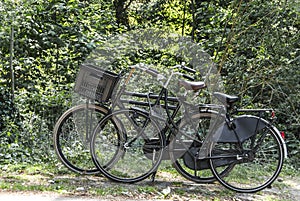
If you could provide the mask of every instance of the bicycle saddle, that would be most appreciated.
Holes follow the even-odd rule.
[[[205,83],[203,82],[185,81],[187,80],[179,80],[179,85],[184,87],[186,90],[190,90],[197,91],[201,89],[206,87]]]
[[[234,96],[218,92],[215,92],[213,93],[216,98],[224,104],[229,105],[230,105],[238,101],[239,99],[239,97],[238,96]]]

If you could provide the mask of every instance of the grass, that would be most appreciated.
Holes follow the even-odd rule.
[[[59,163],[47,164],[25,164],[20,164],[0,165],[0,191],[23,191],[46,192],[50,192],[68,195],[106,196],[121,197],[129,199],[137,198],[142,199],[175,199],[184,198],[206,200],[232,200],[240,196],[240,195],[223,187],[218,184],[196,184],[192,182],[184,180],[170,165],[166,164],[162,165],[162,169],[157,176],[157,180],[153,183],[148,179],[135,184],[124,184],[109,182],[106,178],[99,176],[83,176],[72,173]],[[260,200],[291,200],[287,189],[291,186],[284,182],[276,181],[272,185],[277,191],[262,191],[250,196],[259,196],[255,200],[259,200],[262,196],[264,198]],[[299,179],[300,175],[296,168],[289,167],[287,164],[283,169],[279,177],[283,180],[290,178]],[[163,190],[170,187],[170,193],[164,194]]]

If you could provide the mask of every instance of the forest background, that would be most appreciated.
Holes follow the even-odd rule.
[[[52,144],[52,132],[54,124],[60,115],[71,106],[71,98],[76,77],[80,65],[91,51],[108,37],[115,34],[127,32],[131,30],[149,28],[163,28],[184,36],[189,36],[211,55],[212,59],[221,71],[227,93],[239,95],[242,100],[239,105],[247,107],[270,107],[276,109],[277,118],[276,124],[280,130],[285,131],[289,155],[288,163],[293,167],[299,170],[300,162],[300,69],[300,2],[296,0],[275,0],[269,1],[257,0],[145,0],[4,0],[0,2],[0,147],[0,165],[23,162],[28,163],[52,162],[56,160]],[[147,58],[157,58],[157,52],[147,52]]]

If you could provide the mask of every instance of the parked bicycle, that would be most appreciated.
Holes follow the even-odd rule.
[[[96,168],[95,168],[89,159],[89,150],[88,145],[91,138],[91,132],[95,126],[95,124],[104,116],[111,112],[111,108],[115,108],[116,106],[124,108],[124,104],[127,103],[140,106],[149,107],[149,101],[141,101],[122,99],[120,97],[127,96],[157,100],[159,95],[140,93],[134,93],[125,91],[126,85],[123,86],[112,104],[108,107],[104,104],[109,98],[112,92],[112,89],[122,74],[118,75],[98,70],[97,70],[91,66],[84,66],[78,76],[80,81],[84,80],[82,76],[91,76],[89,83],[93,82],[97,84],[94,87],[89,84],[83,83],[77,85],[85,88],[79,93],[83,94],[91,99],[95,99],[96,90],[94,90],[98,85],[93,79],[99,79],[105,77],[103,80],[106,84],[108,79],[106,77],[111,76],[110,80],[113,86],[109,87],[101,87],[106,91],[100,90],[99,94],[108,94],[101,97],[101,104],[94,104],[88,103],[75,106],[64,113],[58,120],[54,129],[54,147],[59,158],[66,167],[75,172],[82,174],[94,174],[100,171]],[[178,169],[183,176],[196,182],[210,182],[215,180],[210,172],[206,170],[206,178],[195,172],[185,168],[185,163],[179,162],[179,158],[174,165],[176,169]],[[177,97],[168,97],[167,99],[173,103],[179,104]],[[169,106],[168,104],[169,110],[175,111],[176,105]],[[148,70],[146,71],[152,75],[157,71],[153,70]],[[199,82],[200,87],[204,87],[204,82]],[[193,119],[199,118],[199,115],[193,115]],[[188,122],[182,121],[181,125],[186,125]],[[188,150],[188,144],[184,149]],[[153,103],[151,108],[155,109]],[[163,97],[159,98],[163,102]],[[193,78],[184,75],[190,79]],[[188,143],[192,143],[191,139]],[[178,105],[177,110],[180,108]]]
[[[132,69],[139,68],[157,78],[165,81],[163,86],[153,104],[147,96],[150,111],[145,110],[137,107],[123,108],[119,96],[115,99],[114,104],[119,105],[120,109],[105,116],[95,128],[91,143],[92,158],[102,174],[114,181],[123,182],[136,182],[155,174],[162,159],[171,159],[174,163],[176,169],[187,178],[200,182],[209,182],[215,179],[208,174],[203,174],[204,170],[211,169],[215,177],[226,187],[239,192],[256,192],[270,185],[278,176],[282,167],[286,150],[284,142],[278,130],[271,124],[275,113],[269,109],[234,109],[234,103],[238,101],[238,97],[214,92],[215,96],[223,105],[201,104],[196,107],[185,102],[185,97],[177,97],[175,107],[171,107],[167,87],[174,74],[189,77],[179,72],[172,71],[169,77],[165,78],[155,70],[149,68],[145,69],[138,67]],[[203,82],[194,82],[179,80],[179,85],[188,90],[198,91],[206,86]],[[164,120],[153,108],[163,106],[168,117],[162,127],[160,121]],[[185,112],[178,121],[173,121],[182,106]],[[258,117],[247,114],[231,118],[233,114],[242,113],[254,113],[258,113]],[[213,122],[212,130],[207,124],[205,129],[202,123],[204,119],[209,119],[209,126]],[[272,115],[270,121],[261,118],[264,114],[270,112]],[[194,73],[192,69],[182,66],[183,69]],[[186,171],[186,167],[190,169],[193,173]],[[183,165],[178,161],[183,160]],[[127,77],[128,81],[132,73]],[[122,86],[126,88],[126,83]]]
[[[100,173],[93,163],[90,153],[90,140],[94,128],[103,117],[109,113],[109,104],[108,102],[111,96],[112,91],[116,83],[118,82],[120,75],[103,71],[92,66],[84,65],[79,73],[77,81],[77,89],[74,89],[86,97],[86,103],[82,103],[74,106],[63,113],[57,121],[54,127],[53,134],[53,140],[54,148],[59,159],[67,168],[74,172],[81,174],[87,174],[87,175]],[[110,84],[110,88],[102,84],[102,88],[97,88],[99,79],[108,86]],[[101,97],[96,97],[97,94],[101,94]],[[98,102],[94,101],[98,99]]]
[[[286,152],[285,144],[279,132],[272,124],[273,115],[269,121],[263,119],[263,115],[269,112],[274,113],[269,109],[236,109],[233,104],[238,101],[238,97],[219,93],[214,94],[223,104],[206,104],[192,105],[186,102],[185,96],[177,97],[169,96],[167,87],[174,74],[190,77],[178,72],[172,72],[167,79],[154,69],[136,66],[131,72],[112,103],[110,109],[103,105],[90,106],[90,104],[79,106],[73,110],[69,110],[68,115],[82,108],[96,110],[100,118],[96,118],[96,126],[89,124],[89,131],[85,131],[85,141],[91,140],[90,147],[93,160],[98,169],[86,170],[77,167],[77,159],[71,162],[64,155],[60,139],[63,133],[71,136],[70,132],[62,132],[65,123],[69,117],[66,113],[55,127],[54,138],[57,152],[63,162],[75,171],[82,173],[90,173],[99,171],[107,177],[115,181],[124,182],[136,182],[156,173],[160,163],[164,159],[172,160],[177,171],[185,177],[196,182],[211,182],[217,179],[226,187],[239,192],[256,192],[270,185],[277,177],[280,172]],[[159,94],[134,94],[126,91],[126,84],[129,80],[136,67],[165,82]],[[205,87],[205,83],[180,80],[178,84],[187,90],[197,91]],[[146,98],[147,101],[124,100],[120,97],[125,94],[137,97]],[[112,89],[114,84],[119,81],[120,75],[111,74],[115,78],[113,84],[108,88]],[[165,119],[160,113],[162,107],[167,115]],[[184,108],[183,114],[178,118],[180,108]],[[194,70],[181,66],[185,70],[194,73]],[[128,107],[123,104],[128,103],[138,107]],[[248,115],[253,112],[258,113],[258,116]],[[240,113],[248,113],[245,115],[234,116]],[[88,116],[86,114],[81,116],[86,120]],[[69,142],[68,136],[64,141]],[[111,110],[111,108],[118,108],[118,110]],[[145,105],[150,110],[144,109]],[[93,135],[89,135],[93,129]],[[97,121],[104,116],[100,122]]]

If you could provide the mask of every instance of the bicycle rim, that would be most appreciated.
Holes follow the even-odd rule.
[[[120,182],[131,183],[141,181],[156,171],[161,161],[164,147],[164,142],[159,127],[148,116],[148,115],[138,111],[132,110],[120,110],[109,115],[99,123],[94,132],[91,145],[91,151],[93,160],[103,175],[114,181]]]
[[[93,129],[97,124],[108,112],[107,108],[91,104],[81,104],[73,107],[66,111],[59,119],[56,124],[54,128],[53,135],[54,147],[57,155],[60,161],[70,170],[77,173],[82,174],[94,174],[99,173],[99,171],[94,164],[91,157],[89,148],[90,140],[92,133]]]

